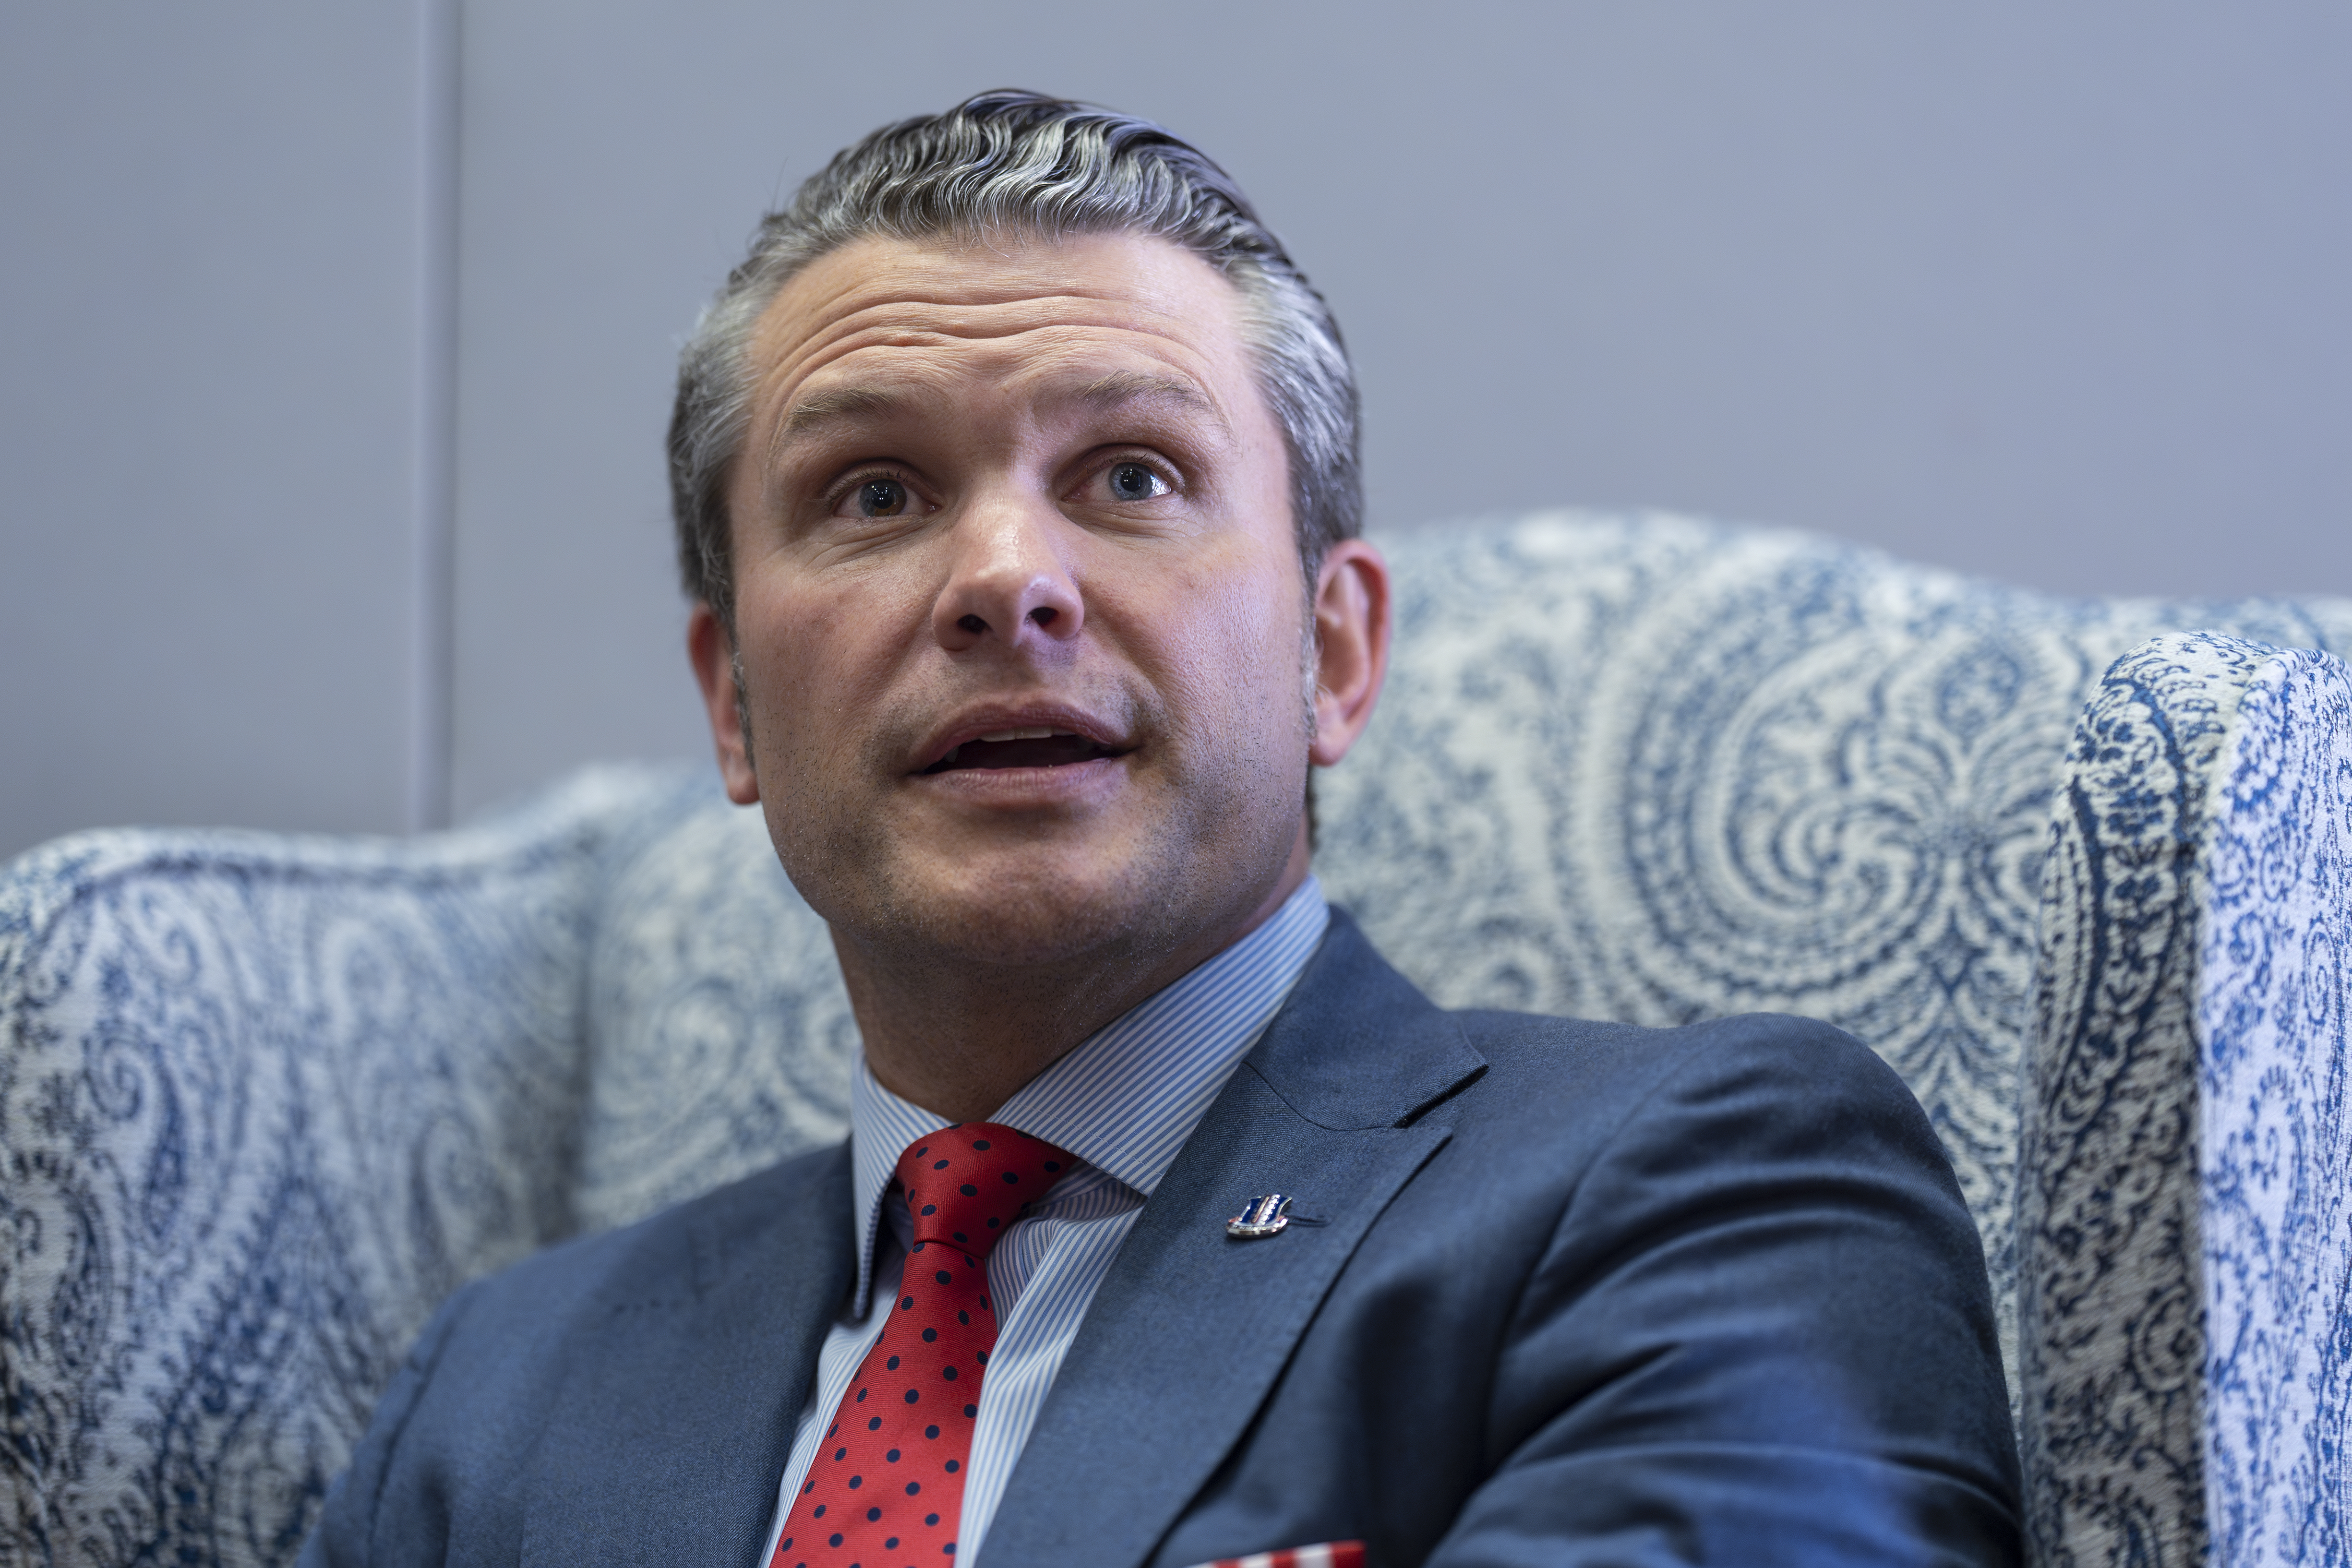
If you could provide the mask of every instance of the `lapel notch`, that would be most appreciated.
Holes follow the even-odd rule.
[[[1327,935],[1286,1004],[1246,1062],[1293,1109],[1317,1125],[1330,1128],[1402,1127],[1409,1124],[1484,1073],[1487,1063],[1464,1036],[1458,1024],[1381,958],[1349,915],[1335,906]]]

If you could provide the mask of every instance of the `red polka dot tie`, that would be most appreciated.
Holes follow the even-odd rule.
[[[974,1122],[916,1139],[900,1156],[896,1171],[914,1223],[900,1292],[880,1335],[854,1375],[784,1528],[770,1568],[940,1568],[952,1560],[982,1375],[999,1332],[985,1276],[988,1252],[1026,1204],[1039,1200],[1070,1166],[1073,1157],[1049,1144],[1002,1125]]]

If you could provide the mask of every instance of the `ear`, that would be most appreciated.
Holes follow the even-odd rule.
[[[760,799],[757,780],[747,747],[734,672],[734,643],[708,602],[697,601],[690,614],[687,636],[689,657],[705,701],[719,764],[729,797],[736,805],[751,805]]]
[[[1318,664],[1315,698],[1317,733],[1308,753],[1314,764],[1329,768],[1343,758],[1369,721],[1386,674],[1390,639],[1390,598],[1387,568],[1378,549],[1366,541],[1351,538],[1330,547],[1319,570],[1315,607]]]

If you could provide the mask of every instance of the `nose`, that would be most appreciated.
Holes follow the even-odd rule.
[[[1084,621],[1083,600],[1060,548],[1060,532],[1067,526],[1058,515],[1044,516],[1016,501],[993,505],[978,505],[952,528],[953,556],[949,576],[934,605],[933,628],[940,644],[950,653],[963,653],[993,642],[1008,649],[1039,655],[1073,643]]]

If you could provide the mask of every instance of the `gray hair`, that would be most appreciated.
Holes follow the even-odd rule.
[[[709,604],[732,634],[734,602],[726,494],[749,420],[748,344],[757,321],[787,281],[815,258],[868,235],[909,240],[1007,231],[1046,237],[1127,231],[1164,238],[1203,257],[1237,288],[1263,393],[1286,435],[1295,529],[1310,582],[1328,546],[1360,532],[1359,402],[1350,365],[1331,313],[1229,176],[1199,151],[1157,125],[1106,110],[1013,89],[979,94],[946,112],[887,126],[844,151],[801,187],[790,207],[769,214],[684,348],[667,451],[680,569],[686,593]]]

